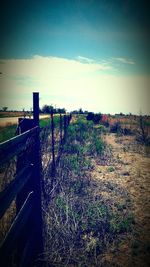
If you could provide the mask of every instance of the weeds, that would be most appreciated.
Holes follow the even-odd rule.
[[[122,132],[122,130],[120,122],[115,122],[110,128],[110,132],[113,133],[117,133],[115,134],[120,135]]]
[[[104,135],[108,133],[108,128],[107,130],[106,126],[102,125],[99,125],[97,128],[100,134],[104,134]]]
[[[149,127],[148,123],[145,123],[143,116],[140,116],[139,119],[139,130],[137,132],[136,137],[137,141],[147,146],[150,146],[150,138],[148,134],[148,127]]]
[[[88,146],[88,151],[89,155],[100,156],[101,156],[104,151],[105,147],[105,144],[103,140],[98,137],[94,135],[93,134],[92,141]]]
[[[114,172],[115,170],[115,168],[111,166],[108,168],[108,172]]]
[[[133,223],[134,223],[134,220],[132,216],[127,216],[123,217],[122,214],[116,214],[116,216],[114,215],[112,219],[111,218],[109,226],[110,228],[110,232],[113,234],[118,234],[123,233],[129,231],[131,231]]]
[[[92,192],[90,171],[93,167],[91,161],[91,155],[97,157],[101,157],[107,145],[101,139],[97,130],[93,128],[93,124],[82,119],[69,126],[67,138],[63,153],[57,173],[57,181],[60,189],[51,196],[51,201],[49,205],[45,207],[46,237],[45,253],[44,255],[47,266],[98,266],[98,257],[104,252],[114,236],[131,230],[132,221],[126,215],[122,216],[122,210],[117,209],[115,210],[104,201],[102,197],[96,198]]]

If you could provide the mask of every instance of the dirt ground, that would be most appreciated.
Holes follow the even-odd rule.
[[[115,238],[112,243],[108,246],[106,253],[101,256],[100,261],[102,263],[106,263],[106,266],[116,266],[125,267],[129,266],[146,267],[150,266],[149,256],[150,248],[150,174],[150,158],[148,154],[149,152],[142,146],[136,144],[134,136],[121,136],[119,137],[114,134],[109,134],[104,136],[106,143],[110,146],[111,156],[109,159],[102,162],[93,159],[94,169],[92,173],[93,192],[98,196],[103,198],[108,204],[115,209],[119,207],[122,211],[122,217],[128,212],[133,216],[133,225],[132,230]]]

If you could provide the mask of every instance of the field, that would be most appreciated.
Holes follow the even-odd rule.
[[[0,143],[5,141],[15,136],[16,134],[17,129],[17,125],[16,120],[14,122],[10,121],[12,122],[5,122],[5,123],[3,126],[0,122]],[[49,118],[41,118],[40,121],[40,127],[44,127],[48,125],[50,122]],[[9,117],[6,118],[9,119]]]
[[[148,267],[150,264],[149,260],[150,244],[150,191],[149,183],[150,171],[150,151],[149,118],[131,117],[122,118],[110,117],[105,120],[98,124],[86,120],[84,116],[74,116],[68,129],[67,138],[63,150],[63,154],[57,167],[56,179],[52,191],[50,186],[51,182],[51,178],[49,175],[49,169],[45,169],[45,161],[49,163],[51,142],[49,136],[47,136],[47,143],[42,142],[43,176],[43,197],[42,204],[44,225],[43,229],[44,237],[44,254],[39,266],[46,267],[56,266],[81,267],[109,267],[113,266],[120,267]],[[49,120],[45,119],[40,121],[41,128],[49,125]],[[58,118],[55,118],[55,124],[58,125]]]
[[[13,112],[15,111],[0,111],[0,118],[16,117],[23,117],[24,116],[24,112],[19,111]]]
[[[149,145],[146,146],[138,141],[136,134],[139,129],[129,135],[125,135],[120,132],[112,133],[105,126],[93,125],[91,121],[87,123],[83,118],[73,118],[72,123],[69,129],[68,136],[64,151],[57,174],[57,182],[60,187],[58,191],[50,193],[52,200],[49,205],[45,205],[45,262],[50,266],[111,266],[121,267],[128,266],[149,266],[149,253],[150,247],[149,224],[150,196],[149,192],[150,162],[150,154]]]

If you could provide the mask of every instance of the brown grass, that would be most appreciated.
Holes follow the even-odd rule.
[[[118,239],[114,240],[114,244],[110,244],[107,252],[103,255],[102,260],[110,263],[110,266],[118,266],[122,267],[127,266],[149,266],[149,261],[150,235],[150,185],[149,181],[150,173],[150,159],[145,152],[144,147],[137,144],[134,137],[117,137],[113,134],[105,136],[106,142],[112,146],[113,155],[111,165],[114,168],[109,170],[108,165],[102,166],[95,161],[95,170],[92,172],[93,180],[96,184],[96,192],[103,196],[108,203],[113,203],[114,207],[119,204],[123,211],[128,211],[132,212],[135,223],[131,234],[127,234]],[[120,193],[122,189],[122,194],[118,194],[118,188],[119,188]]]

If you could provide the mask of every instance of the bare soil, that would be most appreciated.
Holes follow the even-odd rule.
[[[129,211],[133,217],[133,226],[131,231],[118,237],[114,238],[112,243],[108,247],[106,252],[99,258],[100,262],[106,266],[117,266],[124,267],[129,266],[146,267],[150,266],[149,256],[150,248],[150,174],[150,162],[149,151],[145,150],[144,146],[137,144],[134,136],[123,136],[119,137],[114,134],[109,134],[104,136],[105,142],[111,146],[111,158],[107,161],[102,162],[98,160],[93,159],[94,169],[92,172],[93,192],[100,197],[103,197],[108,204],[115,209],[119,207],[122,211],[122,217]]]

